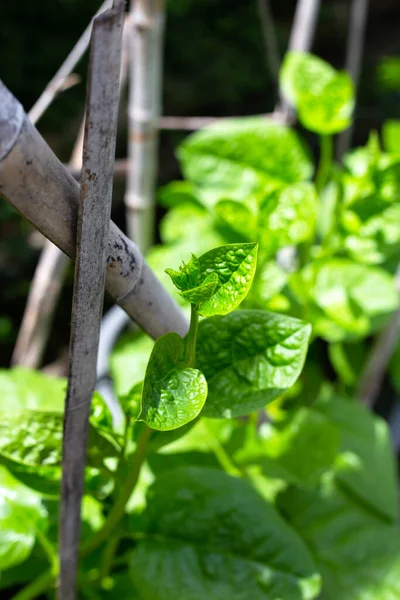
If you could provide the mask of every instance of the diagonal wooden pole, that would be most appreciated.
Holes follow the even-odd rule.
[[[81,519],[80,514],[84,483],[89,417],[92,395],[95,387],[97,354],[105,284],[107,243],[111,210],[113,174],[119,98],[119,82],[124,4],[122,3],[94,19],[89,66],[80,202],[77,229],[77,248],[71,325],[70,364],[64,422],[60,520],[59,532],[60,572],[58,595],[59,600],[74,600],[76,596],[76,585]]]
[[[357,93],[361,71],[368,12],[368,0],[352,0],[350,11],[350,17],[348,30],[346,56],[346,69],[352,78],[354,83],[355,92]],[[337,158],[341,159],[345,153],[349,150],[352,140],[354,126],[353,124],[338,136],[337,149]]]

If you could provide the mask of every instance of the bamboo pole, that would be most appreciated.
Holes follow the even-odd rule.
[[[11,204],[41,232],[71,258],[75,257],[77,215],[79,192],[79,185],[66,170],[28,119],[20,104],[0,81],[0,191]],[[155,338],[171,330],[185,336],[187,330],[187,321],[176,304],[160,284],[144,260],[137,246],[133,243],[111,222],[108,244],[106,288],[117,303],[150,335]]]
[[[115,151],[119,98],[119,84],[124,6],[123,2],[94,19],[88,77],[83,159],[77,229],[77,241],[71,325],[70,362],[64,422],[61,494],[59,529],[60,572],[58,594],[58,600],[75,600],[81,520],[81,503],[84,486],[84,473],[86,461],[89,417],[92,397],[96,381],[96,367],[100,326],[102,315],[106,267],[106,256],[111,210]]]
[[[362,63],[368,12],[368,0],[352,0],[350,11],[350,20],[348,30],[346,56],[346,70],[352,78],[354,83],[355,95],[358,89]],[[353,135],[354,125],[352,124],[348,129],[344,131],[338,136],[337,149],[337,158],[340,160],[349,149],[351,145]]]
[[[265,48],[266,61],[270,71],[275,91],[275,101],[279,94],[279,74],[281,58],[280,56],[276,33],[270,2],[270,0],[257,0],[257,4],[261,25],[262,34]]]
[[[160,115],[161,103],[162,51],[164,23],[163,0],[132,0],[130,17],[132,29],[130,59],[130,88],[128,114],[129,125],[128,166],[125,200],[127,212],[127,229],[129,237],[135,241],[144,253],[151,246],[154,236],[154,217],[155,207],[154,194],[156,171],[158,123]]]
[[[30,288],[26,306],[11,361],[12,365],[23,365],[30,368],[39,368],[49,336],[55,310],[69,264],[70,260],[61,250],[50,241],[46,240],[40,256]],[[69,168],[81,173],[84,129],[84,118],[83,120],[71,156]]]
[[[93,19],[105,10],[112,6],[112,0],[105,0],[98,10],[89,24],[63,63],[54,76],[47,85],[43,92],[29,112],[29,117],[35,124],[40,118],[54,99],[57,94],[62,90],[72,71],[87,50],[89,44],[92,29]]]
[[[298,0],[296,6],[295,14],[289,40],[288,51],[294,51],[309,52],[312,47],[320,4],[320,0]],[[283,115],[284,119],[291,123],[294,119],[294,111],[289,102],[280,93],[280,102],[277,111]]]

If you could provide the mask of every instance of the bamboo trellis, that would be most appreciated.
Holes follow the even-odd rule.
[[[89,43],[92,29],[90,24],[31,112],[29,119],[16,99],[0,81],[0,192],[49,240],[38,268],[39,275],[49,268],[49,256],[53,257],[52,268],[59,272],[58,291],[62,281],[61,263],[65,265],[65,255],[78,259],[76,263],[71,345],[71,362],[65,424],[60,557],[61,561],[59,600],[74,600],[79,538],[79,510],[86,450],[86,431],[90,398],[95,382],[95,363],[101,314],[103,282],[115,301],[149,334],[155,338],[171,330],[185,336],[187,323],[180,310],[149,269],[137,245],[129,239],[109,220],[116,123],[121,36],[123,9],[120,5],[99,17],[93,30],[87,112],[87,122],[92,122],[93,130],[86,128],[84,162],[80,188],[72,175],[79,176],[82,135],[78,140],[68,169],[59,162],[31,122],[37,120],[60,90]],[[116,161],[113,174],[128,174],[127,208],[134,211],[130,230],[138,239],[143,213],[151,231],[157,130],[161,128],[195,130],[217,120],[211,117],[160,117],[161,53],[164,15],[162,0],[132,0],[131,15],[126,21],[131,44],[124,44],[122,63],[126,65],[130,56],[130,68],[134,73],[130,118],[132,135],[128,161]],[[288,49],[307,51],[311,49],[319,7],[319,0],[298,0]],[[44,285],[38,276],[40,295],[31,294],[26,314],[37,304],[29,341],[22,345],[30,359],[16,357],[16,361],[38,366],[46,337],[41,330],[44,301],[51,280],[48,276]],[[282,99],[271,117],[286,122],[293,120],[293,112]],[[263,7],[263,0],[258,0],[260,15],[268,21],[266,31],[273,26],[269,3]],[[267,46],[275,79],[278,60],[276,42]],[[106,82],[98,65],[107,61],[111,69],[112,79]],[[100,97],[108,101],[107,117],[96,104]],[[151,242],[151,232],[137,241],[146,249]],[[80,293],[85,287],[94,295],[91,301]],[[99,133],[99,123],[107,121],[107,132]],[[113,4],[110,0],[102,4],[97,14]],[[102,199],[103,204],[93,205],[93,195]],[[106,142],[107,153],[98,153],[101,144]],[[355,51],[361,56],[362,34]],[[90,217],[84,210],[91,204],[94,211]],[[93,279],[95,263],[97,267],[95,283]],[[128,69],[122,68],[121,80]],[[63,252],[55,251],[50,242]],[[43,335],[38,342],[38,329]],[[55,305],[56,293],[51,299]]]

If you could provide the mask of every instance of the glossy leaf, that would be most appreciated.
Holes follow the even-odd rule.
[[[314,170],[308,153],[294,131],[264,118],[243,118],[241,119],[230,119],[193,134],[181,144],[178,154],[185,177],[197,186],[200,197],[209,204],[224,199],[235,199],[239,200],[255,194],[264,193],[291,183],[309,180]]]
[[[174,333],[169,333],[158,339],[154,347],[147,367],[143,387],[141,420],[153,429],[164,431],[175,429],[184,425],[195,418],[202,409],[207,397],[207,383],[202,373],[196,369],[191,368],[181,365],[184,351],[184,341],[180,336]]]
[[[303,126],[311,131],[324,135],[332,135],[345,129],[351,124],[351,117],[354,105],[354,87],[350,78],[346,73],[337,71],[327,63],[319,58],[308,53],[292,51],[286,54],[280,74],[280,84],[284,95],[297,110],[299,119]]]
[[[206,597],[212,600],[271,600],[290,599],[303,600],[315,598],[319,590],[319,579],[308,551],[302,542],[277,514],[272,505],[264,501],[245,481],[231,477],[217,470],[191,467],[173,470],[161,475],[150,489],[145,513],[146,529],[132,556],[131,573],[135,586],[143,600],[173,600],[180,598],[195,600]]]
[[[22,413],[14,412],[7,414],[1,414],[0,433],[0,457],[27,467],[33,467],[37,466],[44,467],[48,466],[52,467],[61,465],[62,454],[63,414],[35,411],[27,411]],[[106,456],[118,456],[118,448],[92,426],[89,426],[88,464],[98,466]]]
[[[177,288],[181,290],[181,295],[188,301],[196,305],[198,312],[203,316],[223,315],[232,311],[242,302],[249,290],[255,273],[257,262],[257,243],[244,243],[226,245],[209,251],[198,258],[194,254],[188,263],[182,263],[178,272],[172,269],[165,269]]]
[[[0,466],[0,571],[3,571],[26,560],[30,554],[35,542],[37,528],[44,529],[46,520],[46,512],[40,500],[40,496],[14,479],[4,467]]]
[[[295,382],[301,372],[306,355],[311,326],[299,320],[281,315],[254,310],[240,310],[223,317],[216,317],[202,321],[199,325],[197,347],[197,366],[204,374],[208,383],[208,398],[202,415],[218,418],[240,416],[259,409],[281,394]]]
[[[284,515],[295,528],[313,552],[319,569],[323,577],[323,599],[330,600],[393,600],[400,596],[400,532],[397,526],[388,524],[371,512],[352,495],[348,494],[338,486],[333,477],[328,475],[321,487],[311,491],[291,489],[285,492],[281,500],[281,507]]]
[[[257,243],[233,244],[214,249],[202,255],[199,260],[202,276],[207,277],[215,272],[218,276],[219,284],[211,297],[201,305],[199,312],[204,316],[224,315],[232,311],[240,304],[247,294],[252,284],[257,264]]]

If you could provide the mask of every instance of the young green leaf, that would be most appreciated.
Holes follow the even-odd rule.
[[[259,409],[291,387],[300,374],[304,363],[311,331],[311,326],[299,320],[282,315],[255,310],[240,310],[223,317],[214,317],[200,322],[199,326],[196,352],[197,366],[204,374],[208,383],[208,399],[203,411],[204,416],[219,418],[234,417],[247,414]]]
[[[246,481],[231,477],[218,470],[191,467],[172,470],[159,476],[149,491],[147,506],[144,515],[147,526],[134,551],[131,562],[131,576],[141,597],[151,600],[196,600],[207,597],[213,600],[273,600],[286,599],[311,600],[319,594],[320,578],[315,569],[309,552],[296,533],[287,526],[270,503],[263,500]]]
[[[241,201],[249,196],[263,194],[291,183],[308,180],[312,177],[313,168],[309,154],[295,132],[268,119],[254,118],[230,119],[195,133],[187,138],[179,148],[178,155],[186,178],[198,186],[198,192],[202,200],[210,206],[223,199],[232,199]]]
[[[159,338],[155,344],[147,368],[143,386],[142,405],[142,411],[140,417],[150,428],[162,431],[175,429],[184,425],[195,418],[202,409],[207,397],[207,383],[202,373],[196,369],[186,367],[183,363],[184,341],[177,333],[169,333]]]
[[[212,296],[200,306],[199,311],[202,316],[208,317],[216,315],[224,315],[235,309],[245,298],[252,284],[257,264],[257,253],[258,247],[256,243],[233,244],[214,249],[202,255],[199,260],[202,277],[208,277],[216,272],[219,282]]]
[[[354,105],[354,87],[350,78],[346,73],[337,71],[327,63],[319,58],[308,53],[292,51],[286,54],[280,74],[280,84],[284,95],[297,110],[299,119],[303,126],[316,133],[323,135],[330,135],[335,134],[347,128],[351,122],[351,117]]]
[[[400,154],[400,120],[387,120],[383,123],[382,132],[383,144],[386,151],[390,153]]]
[[[242,244],[232,244],[213,249],[198,258],[194,254],[188,264],[183,263],[178,272],[172,269],[166,269],[177,288],[181,290],[182,297],[193,304],[202,316],[224,315],[235,309],[247,295],[254,277],[257,263],[257,251],[258,247],[256,243],[244,243]]]
[[[46,512],[41,502],[40,496],[14,479],[4,467],[0,466],[0,571],[3,571],[26,560],[30,554],[34,545],[37,528],[44,529],[46,522]]]

